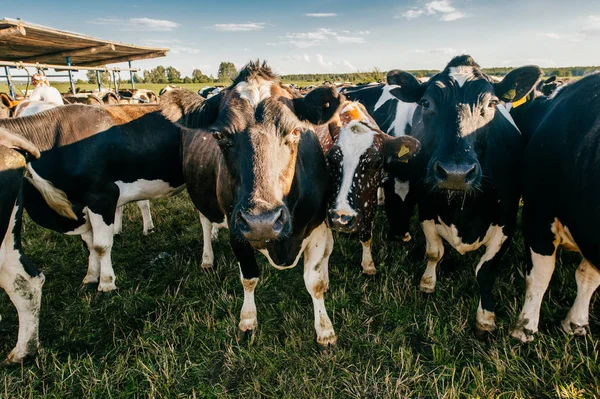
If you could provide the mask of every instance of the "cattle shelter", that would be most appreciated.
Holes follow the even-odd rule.
[[[147,47],[100,39],[72,32],[60,30],[31,23],[18,19],[2,18],[0,22],[0,66],[4,67],[5,75],[0,77],[7,80],[13,96],[14,92],[11,77],[28,77],[26,76],[14,76],[10,74],[10,69],[22,69],[30,67],[43,71],[50,69],[57,71],[66,71],[67,75],[46,75],[50,77],[68,77],[71,84],[71,89],[74,93],[74,88],[72,72],[83,70],[95,70],[98,75],[103,71],[113,72],[113,80],[116,72],[129,71],[133,87],[133,73],[140,69],[131,67],[132,61],[156,58],[166,56],[168,48]],[[128,62],[130,68],[109,68],[105,65]]]

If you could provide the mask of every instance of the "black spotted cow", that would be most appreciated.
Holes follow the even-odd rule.
[[[361,265],[364,274],[376,274],[376,268],[371,251],[373,226],[377,202],[377,191],[381,184],[384,168],[392,165],[407,162],[419,149],[419,142],[412,137],[403,135],[396,138],[383,133],[362,104],[358,102],[347,101],[342,104],[340,111],[328,125],[317,130],[321,143],[327,156],[328,165],[332,176],[333,192],[327,216],[328,225],[334,230],[346,233],[357,233],[363,249]]]
[[[420,219],[426,240],[427,268],[421,280],[420,287],[423,292],[433,292],[436,281],[436,268],[444,253],[444,239],[461,254],[486,246],[485,251],[475,269],[481,295],[477,312],[475,330],[478,337],[495,330],[495,317],[492,290],[501,256],[506,250],[514,233],[520,194],[520,164],[523,147],[522,137],[503,103],[518,101],[533,89],[543,74],[538,66],[527,66],[513,70],[501,81],[494,84],[469,55],[453,58],[444,70],[422,85],[409,72],[393,71],[388,72],[388,83],[399,85],[393,91],[402,101],[420,104],[414,114],[412,135],[421,142],[421,151],[411,162],[411,190],[416,194]]]
[[[561,326],[567,334],[586,335],[589,321],[589,305],[593,294],[600,284],[600,235],[597,228],[600,223],[600,192],[597,187],[600,177],[600,74],[593,74],[573,83],[564,85],[550,97],[541,96],[511,111],[518,126],[528,133],[530,138],[524,155],[523,178],[523,211],[522,220],[526,252],[528,257],[528,271],[526,277],[526,292],[524,306],[512,332],[512,336],[524,342],[532,341],[538,329],[540,308],[544,294],[547,289],[556,264],[556,252],[559,247],[582,253],[583,259],[575,273],[577,288],[577,296]]]
[[[172,91],[164,95],[162,101],[163,111],[168,118],[190,128],[182,137],[184,175],[189,194],[198,210],[212,223],[221,223],[225,218],[229,227],[231,245],[239,263],[244,294],[244,301],[241,311],[239,329],[244,334],[253,332],[258,325],[254,294],[259,278],[259,271],[254,251],[262,253],[274,268],[283,269],[293,268],[304,254],[304,280],[314,306],[314,323],[318,345],[323,349],[336,344],[337,338],[325,307],[324,294],[328,288],[328,261],[333,248],[333,236],[325,221],[326,212],[331,186],[325,158],[313,125],[326,123],[334,116],[343,98],[331,87],[318,87],[304,96],[284,86],[265,63],[251,62],[243,68],[233,84],[208,100],[186,91]]]
[[[377,123],[383,132],[395,137],[410,135],[413,116],[417,104],[400,101],[393,93],[397,86],[389,82],[385,84],[379,84],[356,86],[346,88],[341,91],[350,100],[358,101],[365,106],[366,110]],[[382,187],[385,199],[384,204],[389,223],[388,240],[408,242],[411,238],[409,227],[410,220],[414,206],[414,197],[410,192],[410,182],[394,176],[383,180]]]

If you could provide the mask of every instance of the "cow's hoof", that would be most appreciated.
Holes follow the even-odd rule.
[[[337,347],[337,340],[334,340],[336,341],[321,343],[317,342],[318,349],[320,354],[324,356],[330,356],[334,354]]]
[[[534,341],[535,336],[535,332],[531,330],[523,328],[516,328],[511,331],[510,336],[515,339],[519,340],[522,343],[529,343]]]
[[[435,290],[435,284],[436,286],[435,280],[431,277],[427,277],[423,276],[420,281],[419,290],[424,293],[430,294],[434,292]]]
[[[561,322],[562,328],[567,334],[578,336],[583,336],[587,335],[588,331],[588,325],[581,325],[574,323],[571,322],[567,320],[564,320]]]
[[[143,231],[143,235],[146,236],[148,236],[154,233],[154,228],[153,228]]]
[[[240,328],[238,328],[237,341],[240,342],[249,342],[251,345],[254,341],[256,332],[256,328],[251,329],[243,330]]]
[[[98,286],[98,292],[107,293],[114,291],[117,289],[116,284],[113,282],[109,282],[105,283],[101,282]]]
[[[207,269],[211,269],[213,268],[213,264],[211,263],[202,263],[201,266],[201,268],[207,270]]]
[[[0,363],[0,368],[7,368],[11,367],[20,366],[33,360],[36,356],[38,352],[39,348],[39,342],[33,342],[29,344],[28,353],[19,353],[13,349],[6,359]]]
[[[362,274],[363,273],[365,275],[372,275],[370,276],[376,275],[376,270],[373,266],[373,268],[363,268]]]
[[[92,284],[98,284],[99,282],[99,277],[97,276],[88,276],[86,275],[82,281],[82,285],[84,286]]]
[[[492,324],[482,324],[478,322],[475,325],[474,330],[474,334],[477,339],[482,340],[492,337],[494,332],[496,328],[496,326]]]

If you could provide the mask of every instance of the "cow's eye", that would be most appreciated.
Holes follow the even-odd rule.
[[[431,105],[429,101],[425,99],[421,99],[418,104],[423,107],[424,111],[425,110],[429,109]]]
[[[297,137],[301,135],[302,129],[300,128],[294,128],[296,129],[292,130],[291,134],[293,137]]]
[[[488,104],[488,108],[492,109],[494,108],[498,105],[498,101],[496,100],[491,100]]]
[[[214,138],[218,141],[224,140],[225,136],[221,131],[217,130],[212,130],[211,132]]]

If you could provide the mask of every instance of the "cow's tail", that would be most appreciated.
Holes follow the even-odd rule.
[[[72,203],[69,201],[65,192],[57,188],[49,181],[44,179],[34,171],[30,164],[27,164],[28,175],[26,177],[31,183],[40,193],[49,206],[60,215],[67,218],[77,220],[77,216],[73,210]]]

